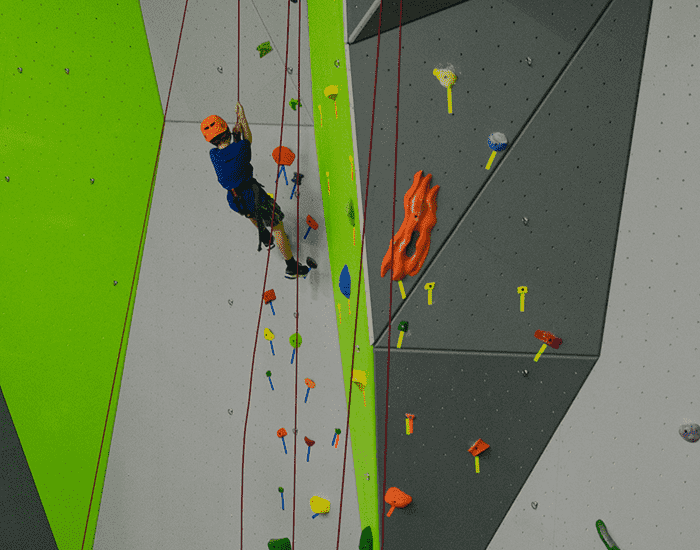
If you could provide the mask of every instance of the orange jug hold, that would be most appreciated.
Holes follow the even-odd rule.
[[[393,512],[395,508],[404,508],[409,505],[412,501],[412,497],[399,489],[395,487],[392,487],[387,490],[385,497],[385,502],[391,505],[391,508],[387,514],[387,517],[390,517]]]

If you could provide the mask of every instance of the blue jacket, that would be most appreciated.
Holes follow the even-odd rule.
[[[240,214],[239,209],[230,190],[234,189],[242,198],[252,212],[255,208],[253,190],[247,185],[253,178],[253,168],[251,162],[252,155],[250,142],[242,138],[239,142],[233,142],[223,149],[214,148],[210,149],[210,157],[215,169],[219,182],[223,188],[227,190],[227,198],[230,208]],[[237,190],[240,186],[241,191]]]

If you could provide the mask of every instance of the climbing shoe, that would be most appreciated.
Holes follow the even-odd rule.
[[[285,278],[290,279],[295,279],[299,277],[305,278],[309,272],[309,267],[296,262],[296,265],[291,265],[286,268]]]

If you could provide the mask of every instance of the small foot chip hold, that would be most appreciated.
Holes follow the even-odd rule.
[[[610,536],[607,530],[605,523],[599,519],[596,523],[596,527],[601,538],[605,545],[608,550],[620,550],[619,548]]]
[[[692,443],[697,442],[700,438],[700,428],[699,424],[686,422],[679,429],[679,434],[687,441]]]
[[[310,257],[307,257],[306,262],[307,266],[311,269],[317,269],[318,266],[314,259]]]

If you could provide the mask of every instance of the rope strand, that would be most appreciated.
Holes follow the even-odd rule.
[[[248,399],[244,429],[242,453],[241,484],[241,492],[240,545],[243,550],[243,512],[245,443],[251,399],[254,367],[260,324],[264,302],[264,295],[269,269],[269,264],[271,249],[268,247],[266,266],[260,303],[259,313],[252,359]],[[295,509],[296,482],[297,428],[297,421],[298,367],[295,373],[295,408],[294,451],[294,480],[293,491],[292,550],[294,543]],[[290,8],[288,1],[287,27],[286,48],[283,95],[282,100],[282,112],[279,148],[281,158],[281,150],[283,137],[287,78],[287,73],[289,38]],[[275,185],[274,201],[276,202],[278,191],[280,170],[278,163]],[[271,226],[274,227],[275,209],[272,209]],[[239,1],[239,20],[238,24],[240,29],[240,0]],[[240,34],[239,36],[238,49],[240,53]],[[240,80],[240,65],[238,66],[238,75]],[[298,311],[298,297],[297,299],[297,313]],[[297,320],[297,333],[298,331],[298,318]]]

